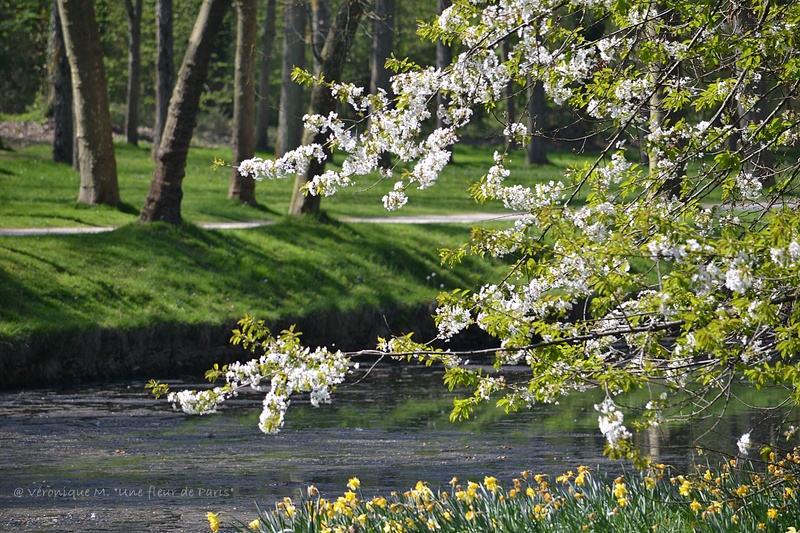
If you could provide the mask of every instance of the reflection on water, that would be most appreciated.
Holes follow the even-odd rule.
[[[65,390],[38,390],[0,394],[0,529],[23,531],[205,531],[204,514],[208,510],[229,512],[243,518],[251,516],[255,501],[267,506],[285,496],[296,496],[313,483],[328,497],[342,494],[349,477],[359,476],[365,495],[408,489],[420,479],[443,486],[453,477],[478,480],[490,474],[508,482],[523,470],[556,474],[583,464],[612,471],[622,467],[601,457],[604,441],[597,428],[597,413],[592,406],[603,398],[597,391],[564,398],[557,407],[545,405],[509,416],[496,409],[483,409],[469,421],[452,425],[448,419],[453,400],[441,383],[441,372],[425,367],[384,364],[359,383],[357,374],[333,395],[334,404],[314,409],[302,398],[294,401],[282,434],[263,436],[256,427],[261,395],[243,395],[226,407],[227,414],[191,418],[147,397],[140,382]],[[761,393],[732,406],[727,417],[655,430],[643,438],[660,460],[684,469],[692,463],[693,444],[700,435],[711,448],[732,453],[739,435],[752,430],[754,441],[780,439],[780,424],[743,405],[768,404],[772,400]]]

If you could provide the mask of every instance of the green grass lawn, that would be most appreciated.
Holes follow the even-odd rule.
[[[327,223],[286,218],[292,183],[284,181],[258,183],[258,207],[247,207],[226,198],[230,169],[211,170],[213,159],[228,156],[228,149],[192,148],[184,184],[183,217],[189,223],[180,228],[135,224],[152,176],[153,165],[149,148],[116,144],[122,209],[77,205],[79,175],[70,166],[51,162],[49,145],[37,145],[0,153],[0,228],[80,226],[123,226],[112,233],[64,236],[0,237],[0,337],[15,339],[57,331],[91,328],[133,328],[155,323],[223,323],[247,313],[265,319],[368,307],[411,306],[433,301],[439,289],[472,288],[481,280],[500,279],[503,265],[473,260],[453,269],[440,265],[438,248],[456,246],[469,240],[469,225],[393,225],[336,223],[336,218],[389,216],[380,203],[388,184],[365,183],[322,201]],[[436,188],[412,192],[409,205],[394,215],[439,214],[503,211],[500,205],[477,205],[467,196],[468,183],[478,179],[491,163],[492,147],[460,147]],[[525,167],[522,152],[511,161],[523,182],[558,179],[566,165],[581,162],[577,156],[553,154],[551,166]],[[249,230],[205,231],[192,224],[201,222],[275,220],[275,225]]]
[[[119,210],[105,207],[87,207],[76,203],[80,176],[69,165],[52,162],[50,145],[36,145],[13,151],[0,152],[0,228],[122,225],[135,221],[144,202],[154,168],[149,146],[134,147],[118,142],[116,152],[122,206]],[[212,169],[213,160],[230,158],[229,148],[194,148],[190,151],[183,185],[184,193],[182,211],[184,220],[193,223],[222,221],[275,220],[287,213],[293,183],[288,180],[258,182],[256,195],[259,205],[251,207],[226,199],[231,168]],[[467,195],[467,186],[478,179],[492,163],[493,147],[458,147],[454,155],[454,163],[447,167],[436,186],[425,191],[411,190],[409,205],[392,215],[444,214],[482,211],[495,212],[503,210],[499,204],[476,205]],[[377,176],[368,176],[359,184],[332,197],[323,199],[322,208],[331,217],[361,217],[390,216],[383,208],[381,199],[394,183],[376,183]],[[515,179],[524,184],[560,179],[567,165],[579,163],[587,159],[569,154],[552,154],[552,164],[539,167],[527,167],[524,163],[524,153],[518,152],[511,161]]]

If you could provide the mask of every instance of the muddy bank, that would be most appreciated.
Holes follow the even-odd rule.
[[[64,386],[87,381],[141,378],[199,377],[214,363],[227,363],[247,356],[241,347],[232,347],[229,342],[236,320],[221,324],[156,324],[134,329],[95,329],[55,333],[33,336],[23,340],[0,339],[0,388],[9,389],[28,387]],[[423,305],[415,308],[394,308],[320,312],[308,316],[288,318],[267,324],[272,332],[278,332],[294,324],[303,334],[303,343],[312,346],[322,345],[349,351],[375,347],[377,337],[414,331],[416,340],[433,338],[435,332],[432,316],[435,305]],[[486,347],[488,339],[475,335],[448,346],[455,349],[469,345]]]

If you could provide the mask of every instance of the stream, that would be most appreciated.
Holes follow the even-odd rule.
[[[345,492],[348,478],[359,476],[364,497],[406,490],[422,479],[434,487],[445,487],[452,477],[480,481],[489,474],[508,484],[524,470],[555,475],[583,464],[612,473],[625,466],[603,458],[604,439],[599,432],[593,404],[603,400],[599,394],[583,393],[565,398],[558,406],[545,405],[510,416],[494,408],[482,410],[467,422],[449,423],[452,396],[442,384],[441,371],[423,366],[383,364],[359,382],[363,369],[333,394],[333,404],[312,408],[304,397],[294,400],[282,433],[264,436],[257,427],[261,396],[255,393],[243,394],[218,414],[192,418],[145,394],[144,382],[118,382],[64,389],[47,389],[0,392],[0,530],[24,532],[207,532],[206,511],[221,512],[248,522],[255,517],[255,504],[267,509],[286,496],[296,498],[312,484],[326,497],[335,498]],[[685,470],[693,464],[691,443],[704,431],[702,425],[687,425],[649,436],[646,444],[661,460]],[[754,427],[765,433],[776,432],[776,426],[759,426],[760,414],[736,410],[710,437],[716,445],[732,451],[739,434]],[[173,390],[194,386],[188,382],[169,382]]]

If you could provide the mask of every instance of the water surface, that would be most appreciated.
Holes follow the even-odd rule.
[[[282,433],[266,437],[256,428],[261,396],[249,393],[226,406],[225,413],[192,418],[148,397],[141,382],[96,385],[67,390],[36,390],[0,393],[0,530],[77,532],[82,531],[124,532],[137,531],[184,532],[207,531],[205,511],[229,513],[247,521],[253,518],[254,502],[268,508],[284,496],[296,496],[313,484],[327,497],[342,495],[349,477],[359,476],[365,496],[406,490],[420,480],[442,487],[454,476],[479,481],[488,474],[508,483],[523,470],[557,474],[582,464],[613,471],[623,466],[605,460],[593,404],[603,399],[596,393],[575,394],[555,406],[544,406],[509,416],[495,409],[483,411],[470,421],[451,424],[448,419],[453,400],[441,383],[441,372],[430,368],[405,365],[381,365],[361,382],[356,375],[333,395],[334,403],[314,409],[302,398],[294,401]],[[705,430],[701,423],[651,435],[649,445],[663,460],[684,469],[692,464],[690,443]],[[738,412],[723,420],[710,436],[715,446],[731,448],[742,431],[758,426],[758,413]],[[191,386],[184,383],[172,383],[173,387]]]

